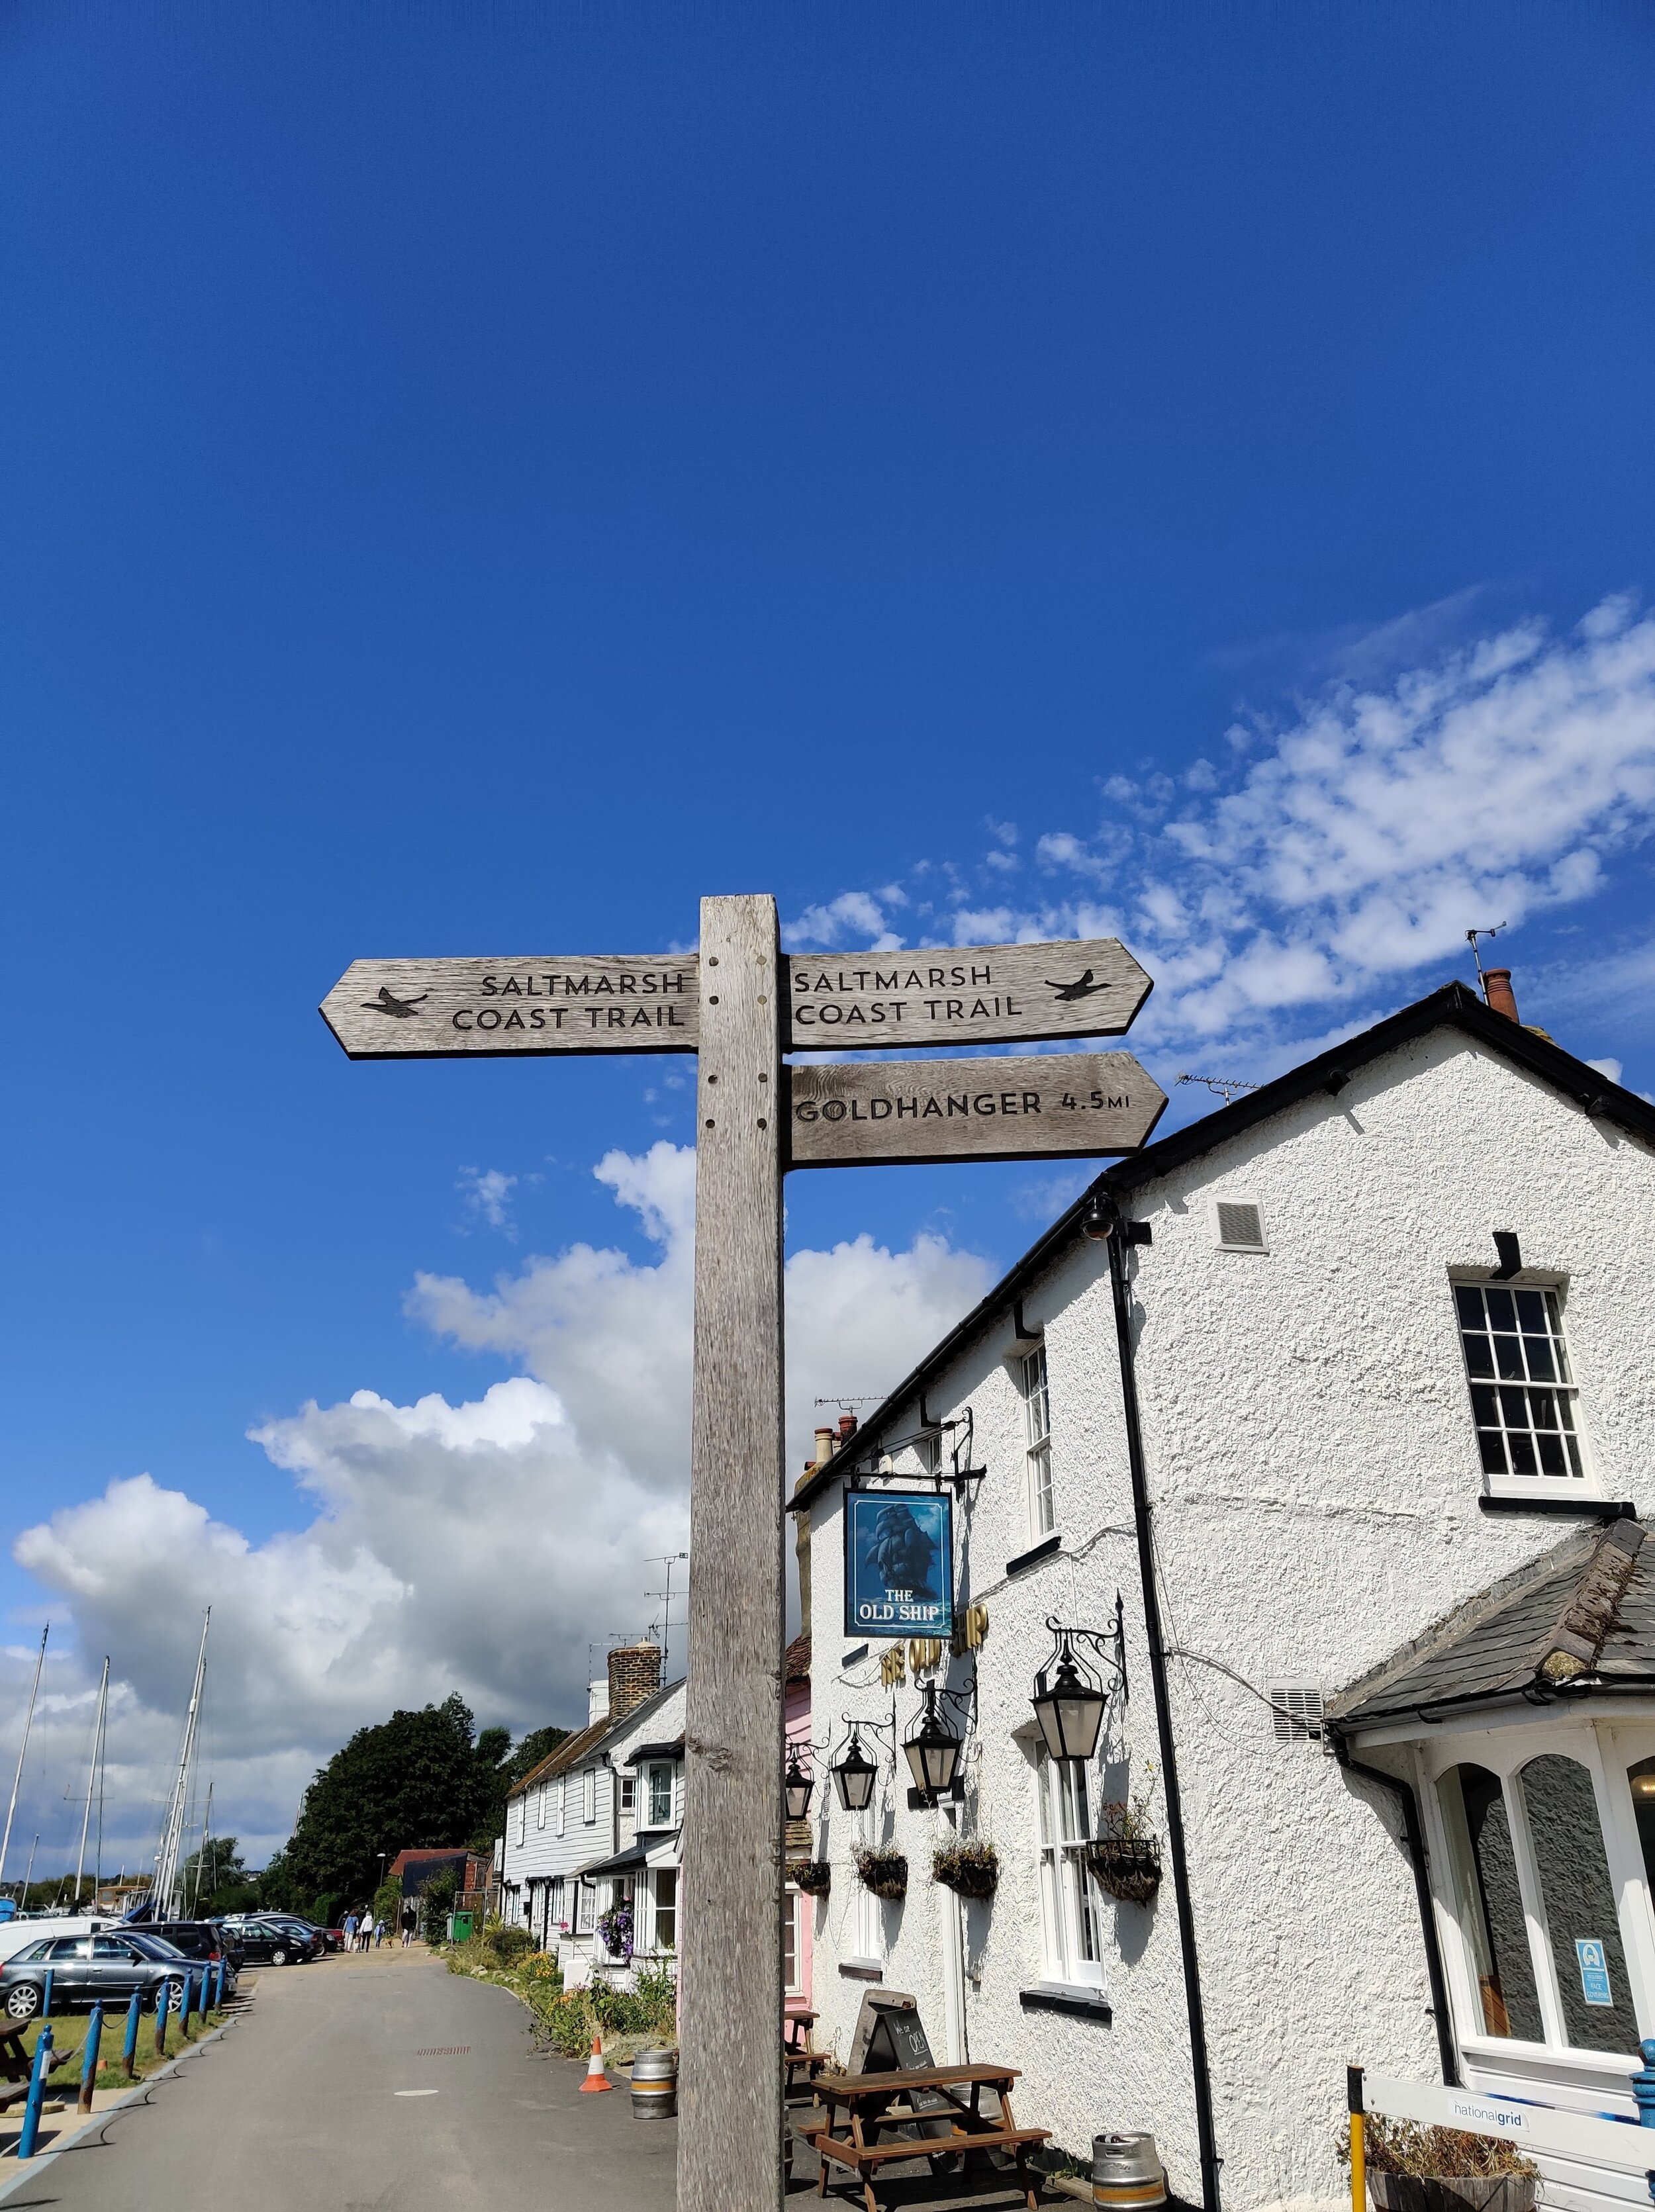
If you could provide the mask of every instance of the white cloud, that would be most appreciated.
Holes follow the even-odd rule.
[[[904,940],[889,928],[884,908],[905,903],[904,896],[897,886],[886,886],[876,894],[855,890],[845,891],[827,903],[809,906],[797,919],[783,926],[781,937],[787,950],[836,949],[849,945],[874,951],[900,949]]]
[[[15,1540],[14,1555],[75,1620],[74,1650],[54,1654],[53,1713],[37,1724],[40,1772],[61,1771],[87,1728],[88,1654],[114,1655],[122,1777],[112,1776],[112,1827],[150,1849],[204,1606],[214,1607],[208,1735],[216,1749],[218,1823],[266,1843],[283,1833],[313,1767],[365,1721],[459,1690],[480,1717],[522,1728],[583,1713],[588,1640],[642,1629],[653,1613],[647,1559],[685,1547],[694,1208],[694,1152],[661,1142],[641,1157],[611,1152],[595,1170],[655,1249],[642,1259],[583,1243],[525,1264],[481,1290],[453,1277],[419,1276],[408,1310],[439,1334],[524,1369],[462,1404],[434,1394],[405,1405],[364,1389],[338,1405],[308,1404],[249,1433],[299,1493],[302,1525],[256,1542],[148,1474],[112,1482],[101,1496],[63,1507]],[[988,1287],[987,1263],[924,1235],[905,1251],[889,1252],[865,1236],[788,1262],[788,1458],[794,1469],[810,1453],[815,1395],[882,1394]],[[0,1656],[0,1688],[15,1686],[31,1653]]]
[[[1470,612],[1465,597],[1341,643],[1336,678],[1277,727],[1257,719],[1229,732],[1235,755],[1226,769],[1202,757],[1177,782],[1161,772],[1107,775],[1100,787],[1107,813],[1092,831],[1056,824],[1037,836],[1034,856],[1051,895],[1034,907],[1006,904],[1003,876],[980,902],[958,881],[946,914],[916,902],[909,922],[916,941],[977,942],[1123,933],[1158,981],[1134,1036],[1147,1045],[1214,1038],[1267,1055],[1288,1027],[1291,1012],[1394,1003],[1397,978],[1448,959],[1460,973],[1469,926],[1555,912],[1601,893],[1611,863],[1655,827],[1655,621],[1621,597],[1605,601],[1565,638],[1523,622],[1452,651],[1438,647],[1446,622]],[[1098,905],[1105,884],[1123,913]],[[1422,657],[1398,670],[1404,647]]]
[[[509,1215],[510,1195],[517,1185],[518,1178],[497,1170],[479,1170],[468,1165],[460,1169],[460,1182],[457,1186],[470,1208],[494,1229],[504,1231],[509,1237],[516,1234]]]

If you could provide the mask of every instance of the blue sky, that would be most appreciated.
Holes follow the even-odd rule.
[[[1120,930],[1159,981],[1139,1035],[1152,1066],[1251,1077],[1468,968],[1463,927],[1502,920],[1524,1015],[1655,1088],[1646,834],[1655,807],[1649,542],[1655,33],[1634,7],[765,7],[9,10],[0,33],[0,253],[7,321],[0,429],[0,696],[7,730],[6,1466],[16,1532],[81,1510],[3,1575],[14,1648],[51,1612],[67,1746],[85,1652],[118,1640],[137,1796],[206,1593],[225,1585],[224,1752],[261,1750],[238,1819],[279,1833],[283,1794],[356,1718],[453,1680],[518,1726],[573,1701],[587,1642],[642,1625],[641,1567],[617,1537],[591,1619],[565,1594],[556,1654],[484,1649],[464,1625],[541,1508],[533,1466],[475,1483],[478,1583],[394,1550],[425,1495],[399,1450],[430,1446],[439,1489],[567,1417],[592,1514],[675,1548],[685,1206],[686,1063],[350,1066],[313,1009],[355,955],[660,950],[692,940],[702,891],[773,890],[799,946]],[[862,1393],[1038,1231],[1068,1188],[1051,1171],[993,1166],[801,1177],[788,1200],[815,1383]],[[325,1666],[262,1703],[251,1687],[295,1589],[327,1589]],[[666,1379],[648,1438],[611,1432],[596,1377],[623,1393],[641,1330]],[[848,1334],[847,1283],[901,1319],[876,1343]],[[341,1440],[358,1391],[386,1406],[378,1443]],[[580,1338],[599,1280],[616,1336]]]

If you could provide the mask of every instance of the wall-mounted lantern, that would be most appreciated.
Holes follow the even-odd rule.
[[[1048,1753],[1053,1759],[1088,1760],[1094,1752],[1113,1690],[1074,1650],[1077,1640],[1102,1650],[1106,1638],[1098,1632],[1063,1626],[1053,1619],[1046,1623],[1056,1640],[1055,1653],[1036,1676],[1031,1699]],[[1123,1608],[1118,1593],[1112,1651],[1108,1656],[1123,1694],[1126,1687]]]
[[[963,1747],[962,1740],[948,1725],[939,1711],[936,1686],[926,1684],[923,1692],[924,1702],[917,1723],[904,1740],[904,1750],[913,1774],[917,1792],[932,1803],[952,1789]]]
[[[813,1790],[813,1779],[800,1765],[798,1747],[791,1746],[784,1778],[784,1799],[787,1820],[791,1822],[807,1819]]]
[[[853,1726],[849,1743],[843,1757],[830,1768],[842,1807],[849,1812],[866,1811],[871,1802],[877,1774],[876,1764],[864,1752],[856,1729]]]

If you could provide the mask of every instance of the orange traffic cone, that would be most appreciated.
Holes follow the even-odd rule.
[[[599,2039],[594,2035],[592,2045],[587,2074],[581,2087],[581,2093],[595,2093],[612,2090],[614,2086],[607,2078],[602,2057]]]

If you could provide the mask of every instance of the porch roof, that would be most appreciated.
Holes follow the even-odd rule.
[[[636,1843],[617,1853],[582,1867],[577,1878],[584,1882],[636,1870],[642,1868],[646,1862],[646,1852],[643,1844]]]
[[[1646,1552],[1644,1527],[1623,1517],[1602,1530],[1573,1537],[1463,1605],[1328,1703],[1323,1719],[1330,1734],[1344,1737],[1413,1717],[1427,1727],[1448,1717],[1449,1713],[1520,1698],[1536,1705],[1618,1691],[1655,1691],[1655,1547]]]

